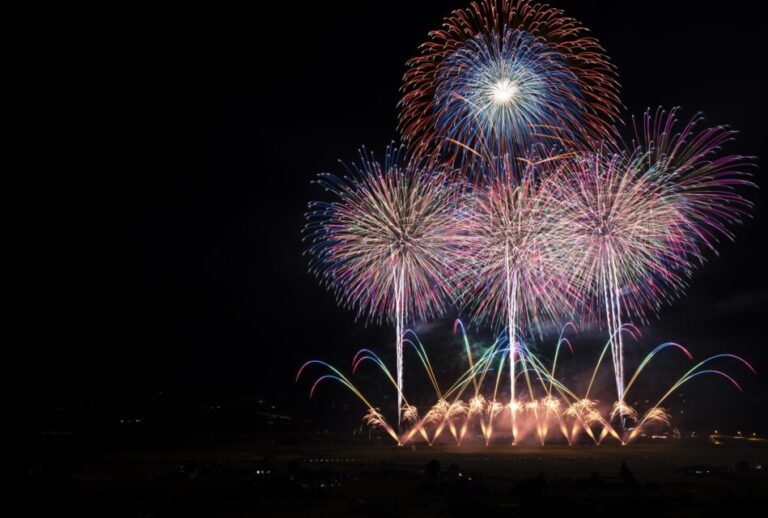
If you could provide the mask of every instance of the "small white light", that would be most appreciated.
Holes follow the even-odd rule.
[[[493,102],[499,105],[505,105],[511,103],[519,92],[519,88],[515,82],[508,79],[503,79],[496,82],[491,89],[491,95]]]

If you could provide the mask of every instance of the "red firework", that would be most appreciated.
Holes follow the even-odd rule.
[[[519,150],[522,142],[519,128],[507,123],[517,109],[524,120],[516,121],[530,129],[530,140],[554,139],[571,148],[586,145],[595,140],[613,136],[619,111],[618,84],[614,67],[596,39],[585,35],[586,30],[577,20],[564,16],[563,11],[525,0],[484,0],[470,4],[469,8],[453,11],[444,21],[442,29],[431,32],[429,41],[420,46],[420,55],[407,62],[400,104],[399,127],[404,141],[414,151],[440,149],[453,158],[463,158],[465,168],[471,168],[474,156],[490,154],[498,155]],[[567,101],[556,101],[564,87],[562,69],[556,75],[543,72],[537,79],[537,102],[548,108],[531,109],[527,98],[513,99],[515,95],[525,96],[525,84],[514,85],[508,74],[515,73],[516,62],[501,64],[500,60],[519,58],[506,56],[498,43],[516,35],[524,35],[525,52],[531,53],[534,43],[546,56],[533,56],[533,62],[558,58],[576,86],[576,91],[568,94]],[[472,59],[453,59],[479,45],[491,51],[487,69],[476,72],[482,76],[479,80],[461,78],[462,87],[447,96],[466,100],[465,104],[442,105],[438,94],[440,78],[461,76]],[[467,138],[467,128],[457,127],[488,116],[489,111],[505,119],[507,127],[517,129],[499,142],[498,128],[503,124],[491,121],[486,124],[497,125],[495,133],[483,128],[470,130],[476,138],[492,132],[492,150],[474,138]],[[488,104],[482,106],[470,98],[475,87],[487,89]],[[501,73],[495,83],[488,78],[495,73]],[[462,113],[450,113],[457,108]]]

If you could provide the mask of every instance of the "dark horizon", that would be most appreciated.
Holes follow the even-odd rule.
[[[302,361],[323,357],[347,369],[355,350],[369,346],[392,360],[391,326],[358,322],[308,272],[300,235],[307,203],[325,196],[311,181],[320,172],[343,173],[336,160],[354,161],[361,145],[381,156],[387,144],[397,138],[397,103],[404,64],[448,12],[469,2],[396,2],[384,5],[323,6],[272,5],[269,20],[222,12],[215,16],[149,16],[114,33],[104,26],[95,38],[78,37],[73,52],[55,48],[64,60],[51,68],[62,80],[45,98],[37,116],[46,123],[46,160],[67,160],[38,191],[38,206],[30,213],[35,236],[28,239],[30,279],[22,304],[34,314],[21,349],[26,406],[32,411],[70,405],[132,407],[160,389],[192,401],[260,397],[276,401],[294,417],[315,416],[337,399],[348,402],[338,387],[307,400],[308,383],[296,385],[293,378]],[[698,359],[720,351],[743,355],[757,367],[757,378],[735,367],[745,392],[739,393],[718,379],[701,380],[692,389],[699,411],[712,410],[713,426],[747,427],[768,434],[768,354],[762,328],[768,319],[766,269],[762,243],[766,237],[764,164],[768,151],[762,127],[768,115],[765,46],[761,20],[743,0],[723,9],[696,9],[654,0],[634,9],[627,3],[563,0],[552,3],[590,28],[619,70],[625,120],[651,106],[682,107],[683,116],[704,112],[708,124],[726,124],[740,131],[726,151],[757,157],[753,180],[759,187],[745,192],[755,206],[750,220],[733,228],[736,242],[724,242],[694,274],[687,292],[644,327],[639,350],[647,351],[664,340],[687,344]],[[436,356],[447,339],[452,315],[425,336],[425,344]],[[686,363],[672,356],[659,367],[663,373],[682,371]],[[596,349],[584,343],[575,354],[592,359]],[[492,329],[470,331],[486,340]],[[354,407],[344,423],[357,419]]]

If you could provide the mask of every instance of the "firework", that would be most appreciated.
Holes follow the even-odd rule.
[[[550,182],[554,187],[560,217],[565,218],[563,225],[568,239],[561,244],[566,248],[572,277],[571,286],[578,286],[587,308],[587,319],[602,316],[607,324],[616,380],[616,388],[620,403],[624,388],[622,319],[626,315],[637,317],[644,315],[648,308],[657,309],[661,300],[683,287],[688,265],[686,257],[690,242],[685,229],[685,219],[676,202],[656,173],[656,169],[644,167],[644,161],[622,154],[601,150],[575,157],[561,167],[559,177]]]
[[[459,446],[471,430],[488,445],[500,429],[505,430],[515,443],[527,437],[536,437],[542,446],[546,443],[551,428],[560,432],[561,439],[569,444],[577,443],[583,434],[598,446],[609,436],[621,444],[633,442],[652,428],[668,428],[672,426],[670,413],[662,405],[683,385],[700,376],[713,375],[724,379],[741,391],[740,385],[729,373],[709,368],[712,363],[729,361],[743,366],[755,374],[751,365],[740,357],[729,354],[719,354],[700,361],[679,377],[661,397],[641,414],[625,402],[629,391],[658,355],[667,351],[681,351],[688,360],[692,359],[690,352],[678,344],[669,342],[657,346],[638,365],[622,397],[612,405],[603,404],[592,396],[592,382],[583,394],[578,394],[555,376],[557,354],[564,339],[563,334],[570,325],[564,329],[555,348],[555,354],[550,367],[520,341],[520,355],[525,358],[525,369],[535,381],[527,398],[511,399],[506,406],[497,401],[497,385],[487,375],[497,367],[502,370],[511,351],[498,340],[477,358],[467,352],[468,369],[457,378],[447,391],[441,391],[436,383],[436,401],[420,419],[415,405],[407,404],[409,429],[397,434],[379,409],[371,404],[354,384],[333,367],[321,361],[308,362],[300,370],[296,379],[311,365],[319,365],[332,372],[317,379],[310,392],[310,397],[322,381],[335,380],[352,391],[369,409],[363,420],[369,427],[383,430],[400,446],[421,438],[430,446],[448,433]],[[435,375],[424,349],[414,335],[414,340],[408,342],[422,359],[429,378],[433,380]],[[388,369],[371,351],[365,350],[356,355],[353,364],[358,366],[361,358],[369,358],[391,380]],[[613,426],[611,422],[619,418],[636,423],[625,431]],[[608,341],[595,365],[595,375],[609,346]],[[464,342],[468,341],[464,326],[454,327],[462,332]],[[481,392],[486,389],[490,390],[490,399]],[[512,423],[512,427],[506,430],[503,423]],[[462,400],[466,395],[468,404]]]
[[[550,146],[556,142],[569,146],[578,146],[612,134],[619,104],[614,70],[596,39],[584,35],[585,30],[577,20],[563,16],[562,11],[525,0],[480,0],[466,9],[456,10],[444,20],[443,28],[430,33],[430,40],[421,46],[419,55],[408,62],[400,105],[400,129],[404,139],[413,149],[426,150],[439,149],[471,166],[475,156],[492,157],[510,153],[518,155],[535,142],[543,141]]]
[[[495,173],[490,175],[486,185],[475,190],[472,203],[472,212],[465,222],[467,229],[467,253],[472,267],[468,270],[472,277],[465,284],[465,292],[476,320],[506,326],[510,349],[510,380],[511,398],[515,400],[515,367],[517,359],[517,337],[528,329],[537,327],[541,320],[559,319],[568,314],[573,304],[571,289],[568,285],[566,248],[560,245],[569,237],[562,232],[566,230],[548,182],[536,181],[536,165],[530,163],[522,168],[519,174],[509,161],[500,161]]]
[[[704,117],[700,113],[686,121],[680,121],[677,108],[667,111],[660,108],[654,112],[646,111],[640,119],[632,117],[635,130],[634,153],[643,157],[645,168],[657,174],[679,209],[684,214],[688,233],[696,241],[689,251],[699,260],[703,260],[703,248],[715,252],[719,237],[734,239],[729,226],[741,222],[751,205],[739,192],[739,187],[754,187],[747,170],[753,163],[752,157],[720,153],[722,146],[733,139],[736,132],[726,126],[700,127]]]
[[[576,116],[580,99],[578,78],[572,74],[560,53],[552,50],[538,38],[523,32],[510,32],[501,37],[497,34],[476,36],[448,58],[437,74],[435,90],[435,132],[450,143],[458,143],[484,156],[496,156],[510,151],[516,156],[524,155],[535,141],[560,132],[569,133],[560,129],[579,126]]]
[[[359,316],[375,320],[390,319],[395,323],[396,335],[398,408],[402,406],[402,353],[404,325],[413,319],[426,319],[439,316],[455,291],[452,281],[457,255],[456,250],[461,238],[457,202],[462,190],[446,185],[448,172],[424,160],[408,160],[401,167],[399,150],[389,149],[383,165],[366,152],[361,152],[361,162],[348,169],[348,176],[342,178],[328,174],[320,175],[318,183],[335,197],[335,201],[311,203],[305,232],[310,241],[309,252],[313,259],[312,272],[334,292],[342,305],[356,309]]]
[[[366,424],[384,430],[401,445],[419,436],[431,444],[447,429],[459,445],[470,429],[478,427],[487,445],[502,421],[508,422],[512,442],[535,432],[542,445],[556,428],[570,445],[583,434],[598,444],[609,436],[627,444],[650,426],[670,426],[670,416],[661,405],[681,385],[702,374],[717,374],[740,386],[729,374],[702,366],[717,359],[744,359],[718,354],[689,369],[655,405],[643,411],[627,403],[628,392],[656,353],[670,349],[690,353],[675,342],[660,345],[643,360],[627,382],[624,360],[625,335],[637,339],[638,331],[632,322],[642,321],[683,292],[696,264],[723,238],[733,238],[729,227],[745,216],[750,206],[738,191],[751,184],[745,170],[752,160],[719,152],[734,132],[722,126],[700,129],[701,115],[680,124],[676,110],[648,112],[633,121],[635,137],[628,145],[617,139],[618,89],[614,69],[598,43],[579,22],[550,7],[525,0],[480,0],[453,12],[407,65],[399,108],[399,130],[413,158],[400,165],[399,152],[389,150],[383,165],[364,152],[345,178],[322,174],[319,182],[336,200],[311,205],[306,229],[314,274],[335,293],[340,303],[367,319],[393,321],[396,333],[396,377],[373,351],[364,348],[353,358],[353,373],[363,363],[374,362],[396,389],[398,397],[398,433],[342,372],[318,360],[304,365],[322,365],[332,371],[314,382],[310,396],[322,380],[336,380],[354,392],[367,406]],[[491,347],[476,359],[460,321],[469,369],[444,391],[419,338],[404,327],[411,320],[436,318],[453,302],[469,309],[475,321],[505,328]],[[561,344],[571,347],[562,330],[550,368],[526,347],[525,339],[571,317],[604,323],[609,334],[584,394],[576,394],[554,375]],[[414,349],[435,392],[436,402],[422,414],[406,400],[403,385],[403,347]],[[617,397],[612,405],[602,404],[591,396],[599,368],[610,350]],[[510,388],[509,401],[501,401],[499,386],[507,364]],[[472,184],[457,183],[458,170],[473,178]]]
[[[622,324],[624,318],[643,319],[647,311],[657,311],[664,302],[681,293],[692,270],[691,258],[703,259],[703,248],[713,249],[719,234],[732,238],[727,225],[740,219],[748,204],[733,188],[750,184],[743,171],[750,161],[740,156],[717,156],[720,146],[731,138],[732,132],[722,126],[696,131],[700,115],[678,128],[676,113],[659,110],[653,115],[647,111],[636,126],[636,139],[627,150],[609,144],[596,151],[580,155],[570,160],[560,170],[564,174],[553,183],[559,191],[562,212],[567,218],[571,264],[577,284],[582,287],[590,316],[603,316],[611,339],[617,394],[624,393],[623,345]]]

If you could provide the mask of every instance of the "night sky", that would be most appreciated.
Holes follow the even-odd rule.
[[[152,391],[165,390],[191,397],[267,396],[295,415],[337,396],[341,389],[330,388],[309,403],[306,386],[292,383],[296,369],[306,359],[323,356],[347,368],[354,352],[365,345],[391,355],[392,329],[355,321],[308,273],[300,234],[307,202],[325,196],[311,181],[318,172],[342,172],[336,160],[354,160],[361,144],[381,155],[386,145],[396,137],[396,107],[404,64],[448,12],[467,2],[356,2],[353,8],[326,1],[307,6],[292,2],[274,2],[264,12],[132,13],[118,29],[107,23],[90,34],[75,34],[72,48],[51,48],[51,83],[42,86],[33,118],[45,144],[35,151],[45,162],[45,175],[35,176],[35,210],[28,211],[34,230],[25,238],[29,269],[22,304],[33,316],[21,343],[21,363],[31,408],[77,402],[126,404]],[[728,350],[750,358],[760,373],[758,379],[731,365],[746,389],[742,396],[719,379],[702,380],[690,391],[707,398],[737,426],[766,426],[768,379],[766,256],[762,246],[766,236],[764,163],[768,153],[764,128],[768,117],[764,18],[750,12],[754,3],[739,0],[701,8],[702,2],[634,2],[557,0],[552,2],[591,29],[619,69],[625,115],[656,106],[682,106],[688,116],[701,109],[711,124],[727,123],[741,132],[728,151],[762,158],[754,172],[758,188],[746,193],[755,203],[754,218],[736,229],[737,242],[724,244],[693,277],[689,292],[644,328],[643,352],[665,339],[685,343],[697,357]],[[450,318],[424,333],[438,355],[459,354],[447,338]],[[671,356],[664,361],[679,373],[686,362]],[[576,352],[592,359],[593,348],[587,340]]]

